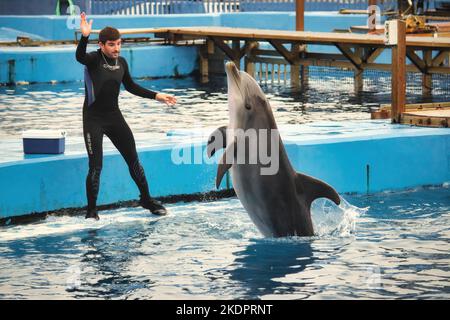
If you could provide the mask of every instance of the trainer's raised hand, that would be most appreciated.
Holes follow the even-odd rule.
[[[177,102],[176,98],[173,96],[167,94],[161,93],[157,93],[156,97],[155,97],[157,101],[164,103],[169,106],[172,106],[176,104]]]
[[[82,33],[83,36],[86,37],[91,33],[93,20],[90,20],[88,23],[86,19],[86,15],[83,11],[81,14],[81,16],[80,29]]]

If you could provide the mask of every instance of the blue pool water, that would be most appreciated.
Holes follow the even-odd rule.
[[[285,81],[259,81],[270,102],[278,125],[308,123],[318,121],[332,121],[365,120],[370,119],[370,111],[376,109],[383,103],[390,103],[390,78],[388,73],[368,73],[365,79],[364,91],[359,94],[354,94],[353,72],[322,68],[310,68],[309,87],[305,90],[293,90]],[[158,137],[175,128],[184,128],[222,126],[228,122],[226,77],[214,77],[209,84],[201,84],[196,77],[177,79],[137,80],[139,84],[145,87],[175,95],[179,101],[175,107],[168,107],[154,100],[144,99],[133,95],[123,90],[119,98],[119,105],[134,134],[138,136],[142,134]],[[65,129],[70,137],[82,137],[82,120],[81,111],[84,98],[84,84],[80,82],[57,84],[38,84],[9,87],[0,87],[0,139],[15,138],[21,137],[22,131],[28,129]],[[422,96],[420,76],[410,74],[408,78],[407,95],[408,103],[431,101]],[[448,90],[448,77],[436,77],[433,81],[433,101],[447,101],[450,94]]]
[[[237,199],[233,198],[210,202],[179,203],[168,205],[169,216],[155,218],[139,207],[101,212],[101,221],[87,221],[82,217],[50,217],[40,223],[0,228],[0,298],[85,299],[89,298],[110,299],[273,299],[396,298],[450,299],[450,192],[448,184],[438,188],[424,188],[394,193],[388,192],[367,196],[343,196],[348,202],[337,208],[324,201],[314,202],[313,215],[317,236],[310,238],[262,238]]]
[[[364,196],[344,196],[348,202],[338,209],[325,202],[315,202],[313,217],[317,234],[314,238],[263,239],[236,198],[210,202],[181,203],[168,205],[170,213],[167,217],[153,217],[141,208],[125,208],[102,212],[100,222],[87,221],[82,217],[50,217],[38,223],[0,228],[0,298],[26,298],[195,299],[249,298],[253,299],[410,298],[441,299],[450,297],[450,192],[448,184],[440,187]],[[157,143],[168,131],[219,126],[227,124],[226,80],[217,78],[207,85],[202,85],[193,77],[181,79],[167,79],[138,81],[142,86],[175,94],[180,102],[174,107],[167,107],[151,100],[145,100],[124,92],[120,96],[121,108],[136,137],[138,147],[150,141]],[[267,94],[278,124],[292,126],[320,121],[368,120],[370,110],[390,100],[390,79],[379,77],[365,83],[365,91],[357,96],[353,92],[353,82],[312,72],[308,90],[295,92],[282,83],[261,83]],[[81,113],[84,92],[83,83],[0,87],[0,144],[10,140],[13,149],[2,148],[0,155],[20,151],[21,134],[24,129],[64,129],[69,132],[67,144],[78,143],[83,151]],[[408,84],[408,102],[423,101],[419,91],[420,80]],[[434,99],[448,101],[448,95],[444,85],[437,83],[434,92]],[[105,138],[105,149],[111,148]]]

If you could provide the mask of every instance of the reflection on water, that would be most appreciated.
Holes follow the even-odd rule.
[[[150,279],[141,279],[138,277],[134,278],[126,274],[127,266],[134,257],[133,254],[126,254],[131,243],[138,247],[145,239],[145,234],[140,231],[133,228],[133,233],[126,232],[123,236],[122,243],[117,243],[112,247],[108,240],[103,238],[97,230],[89,230],[84,237],[81,238],[81,243],[85,244],[87,250],[81,255],[79,269],[79,282],[68,283],[69,290],[73,291],[75,298],[86,298],[93,299],[101,297],[107,299],[120,297],[130,289],[145,288],[153,284]],[[81,279],[90,283],[89,289],[82,285]],[[125,232],[127,230],[120,230]]]
[[[305,284],[299,283],[293,283],[281,281],[289,275],[300,273],[315,261],[314,256],[310,241],[306,240],[302,241],[297,240],[292,242],[271,240],[271,244],[263,240],[254,240],[242,251],[235,253],[236,258],[230,267],[230,279],[239,282],[239,286],[246,289],[243,298],[254,299],[255,297],[276,294],[288,295],[297,292]]]
[[[101,212],[101,220],[97,222],[87,221],[81,217],[52,217],[40,223],[0,228],[0,298],[35,298],[58,299],[64,298],[135,299],[261,299],[410,298],[437,299],[450,298],[450,192],[447,186],[432,188],[363,196],[344,196],[348,202],[369,209],[355,217],[355,228],[349,233],[347,228],[341,228],[341,234],[330,228],[322,229],[323,234],[310,238],[263,239],[236,198],[212,202],[168,204],[169,215],[165,217],[153,217],[140,208],[127,208]],[[346,220],[340,210],[325,210],[330,219],[313,219],[323,224],[327,221]],[[324,214],[315,210],[312,215]]]

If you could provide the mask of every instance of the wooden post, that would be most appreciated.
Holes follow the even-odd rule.
[[[232,48],[234,55],[235,58],[233,62],[234,62],[237,68],[240,69],[240,60],[239,56],[240,50],[240,40],[232,40]]]
[[[212,40],[208,40],[206,41],[207,49],[207,53],[210,55],[214,54],[214,42]]]
[[[356,68],[354,71],[354,90],[356,94],[360,93],[363,89],[363,83],[364,85],[363,78],[363,74],[364,70],[362,69]],[[359,47],[358,46],[355,50],[355,54],[359,57],[361,57],[362,56],[363,48]]]
[[[428,73],[423,73],[422,76],[422,92],[423,96],[427,97],[431,96],[432,90],[432,75]],[[432,51],[430,50],[424,50],[423,53],[423,61],[425,62],[426,68],[430,67],[432,62]]]
[[[395,21],[397,32],[396,36],[397,44],[392,47],[392,54],[391,69],[392,67],[391,78],[392,89],[391,96],[392,102],[391,119],[393,123],[400,123],[402,114],[405,110],[406,90],[406,24],[404,21],[396,20]]]
[[[246,56],[244,59],[245,66],[245,70],[248,74],[254,78],[255,78],[255,64],[252,60],[251,56]]]
[[[296,0],[296,31],[304,31],[304,0]]]
[[[291,81],[291,85],[292,87],[297,89],[300,88],[300,68],[299,64],[291,64],[290,67]]]
[[[258,47],[258,43],[256,42],[249,42],[248,45],[249,48],[247,52],[246,53],[244,60],[245,67],[245,71],[254,78],[255,78],[255,64],[253,60],[254,57],[252,51],[253,49]]]
[[[209,81],[208,59],[207,51],[205,47],[203,46],[199,48],[199,65],[201,80],[200,78],[201,83],[208,83]]]
[[[295,87],[299,87],[299,80],[301,77],[302,86],[306,86],[308,82],[308,74],[309,74],[307,66],[291,65],[291,85]],[[304,0],[296,0],[296,31],[304,31]],[[306,53],[306,45],[301,46],[302,51]],[[299,52],[299,50],[296,51]]]
[[[298,89],[300,86],[300,65],[298,61],[298,58],[300,46],[298,43],[294,43],[293,42],[291,51],[294,57],[294,63],[290,64],[291,85],[294,88]]]
[[[304,88],[308,86],[309,78],[309,67],[305,65],[301,65],[300,69],[300,73],[301,83],[302,87]],[[304,58],[302,59],[306,58],[307,51],[307,47],[306,45],[302,45],[301,47],[300,45],[301,55],[301,59]]]
[[[213,54],[214,52],[214,45],[213,41],[209,40],[207,40],[205,44],[199,48],[199,66],[201,78],[201,83],[208,83],[209,81],[209,56]]]
[[[355,69],[354,72],[354,90],[356,94],[360,93],[363,89],[363,69]]]

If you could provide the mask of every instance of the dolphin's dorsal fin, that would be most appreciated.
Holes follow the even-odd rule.
[[[235,140],[232,144],[228,145],[223,154],[219,162],[216,178],[216,188],[218,189],[225,173],[231,168],[236,159],[236,151],[237,143],[236,138]]]
[[[219,150],[226,147],[227,143],[226,142],[226,130],[227,126],[223,126],[218,128],[212,132],[208,139],[207,148],[207,154],[210,159],[218,150]]]
[[[314,178],[310,176],[298,173],[296,175],[296,180],[297,192],[303,192],[306,196],[307,205],[310,206],[315,199],[324,197],[332,201],[337,205],[341,204],[340,203],[340,198],[337,192],[331,186],[320,180]]]

